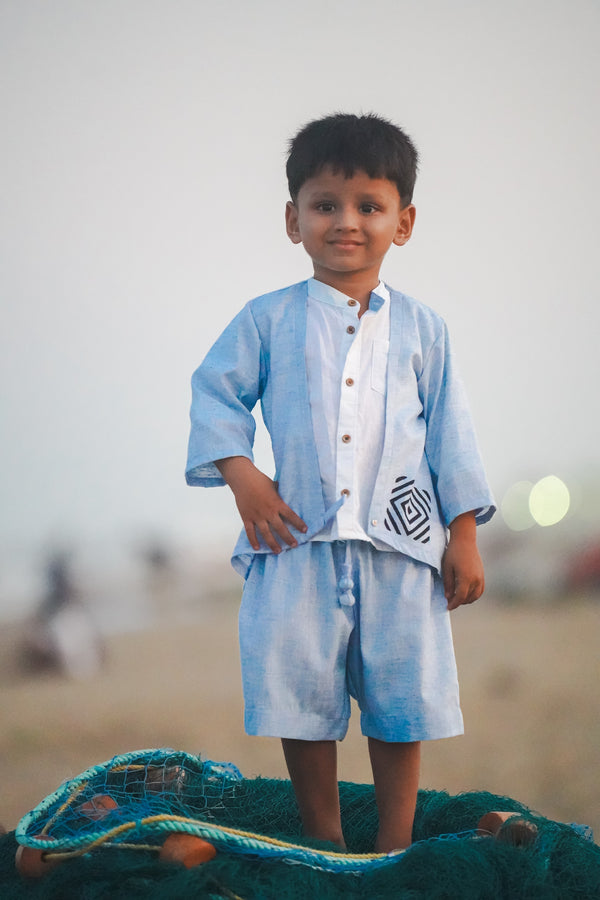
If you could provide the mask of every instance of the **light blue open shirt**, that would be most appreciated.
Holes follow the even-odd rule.
[[[368,533],[378,544],[426,563],[439,571],[447,537],[447,526],[462,512],[475,510],[478,525],[489,520],[496,510],[484,471],[463,385],[455,370],[446,325],[437,313],[415,300],[390,288],[390,328],[384,445],[369,513]],[[186,470],[187,484],[210,487],[225,484],[214,461],[236,455],[251,459],[256,423],[251,411],[260,399],[265,424],[270,434],[280,495],[308,526],[306,535],[291,529],[300,544],[312,539],[334,516],[343,499],[326,509],[309,403],[305,356],[307,307],[307,281],[250,300],[222,333],[192,377],[191,429]],[[231,562],[245,577],[255,551],[242,530]],[[261,553],[271,552],[261,541]]]

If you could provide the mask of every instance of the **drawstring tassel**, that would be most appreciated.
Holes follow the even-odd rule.
[[[353,592],[354,584],[351,573],[352,572],[350,546],[347,542],[346,547],[345,561],[341,566],[341,576],[338,583],[339,599],[340,605],[350,607],[354,605],[355,599]]]

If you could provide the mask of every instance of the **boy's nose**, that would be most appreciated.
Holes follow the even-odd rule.
[[[356,214],[353,210],[341,209],[338,214],[335,225],[338,231],[354,230],[358,227]]]

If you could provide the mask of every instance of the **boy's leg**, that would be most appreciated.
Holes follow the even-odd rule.
[[[388,743],[370,737],[368,741],[379,817],[379,829],[375,846],[375,852],[385,853],[397,849],[405,849],[411,844],[420,770],[420,742],[399,743],[395,742]]]
[[[305,835],[314,838],[338,844],[341,848],[345,848],[341,823],[339,793],[337,777],[337,746],[334,740],[310,741],[291,739],[282,739],[283,751],[298,805]]]

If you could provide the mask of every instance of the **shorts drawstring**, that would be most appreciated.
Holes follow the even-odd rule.
[[[353,593],[354,583],[352,576],[351,545],[350,541],[346,541],[344,563],[342,563],[340,568],[341,574],[337,586],[339,594],[339,602],[341,606],[352,607],[355,603],[355,597]]]

